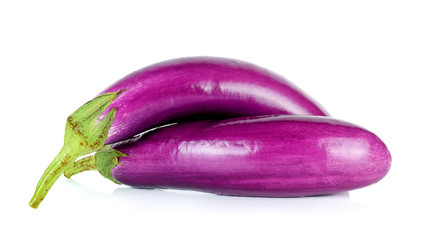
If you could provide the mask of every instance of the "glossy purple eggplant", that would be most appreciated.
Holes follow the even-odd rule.
[[[140,188],[185,189],[227,195],[277,197],[289,197],[328,194],[365,187],[380,180],[388,173],[391,163],[391,156],[386,146],[376,135],[353,124],[325,117],[281,116],[266,116],[231,119],[220,121],[203,121],[184,123],[157,129],[132,139],[111,145],[95,154],[96,164],[102,174],[114,181]]]
[[[77,158],[88,153],[100,150],[105,144],[109,144],[127,139],[148,129],[170,123],[201,119],[219,119],[231,117],[264,115],[270,114],[317,115],[323,116],[328,115],[316,103],[282,77],[265,69],[249,63],[225,58],[201,57],[195,57],[171,60],[152,65],[130,74],[111,86],[70,115],[67,120],[63,147],[59,153],[44,172],[38,183],[34,194],[28,205],[37,208],[61,173],[67,170]]]
[[[106,112],[116,108],[116,116],[110,129],[106,144],[112,143],[127,139],[143,131],[163,124],[186,120],[221,118],[275,114],[312,115],[323,116],[328,115],[321,107],[283,77],[268,70],[246,62],[226,58],[204,57],[191,57],[171,60],[152,65],[137,71],[123,78],[101,93],[106,93],[124,90],[111,104]]]

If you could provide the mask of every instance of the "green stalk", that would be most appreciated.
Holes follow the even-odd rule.
[[[74,175],[85,171],[96,170],[97,170],[96,159],[95,154],[94,154],[87,157],[80,159],[72,164],[73,165],[64,171],[64,176],[68,178],[69,178]]]
[[[37,208],[43,200],[52,186],[62,173],[69,168],[78,157],[98,150],[102,148],[107,138],[109,129],[113,122],[116,112],[115,108],[107,113],[102,120],[98,120],[101,114],[106,111],[112,101],[117,97],[121,91],[103,94],[86,103],[67,118],[64,140],[64,144],[60,152],[47,168],[37,184],[35,192],[29,204],[32,208]]]
[[[118,165],[120,165],[119,161],[119,157],[127,157],[128,155],[114,149],[113,150],[111,145],[107,145],[101,149],[94,154],[87,157],[82,158],[75,162],[63,173],[65,177],[69,178],[74,175],[85,171],[92,170],[97,170],[103,176],[115,183],[121,184],[113,178],[111,174],[112,169]]]

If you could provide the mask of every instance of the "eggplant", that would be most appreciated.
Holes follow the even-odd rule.
[[[171,60],[152,65],[137,71],[123,78],[102,92],[107,93],[124,90],[111,104],[107,110],[117,108],[116,116],[110,129],[106,144],[117,142],[127,139],[147,129],[168,123],[201,119],[206,119],[277,114],[328,116],[326,111],[283,77],[268,70],[250,63],[232,59],[209,57],[191,57]]]
[[[89,158],[76,162],[74,167],[65,172],[70,176],[84,170],[97,169],[104,176],[115,182],[139,188],[182,189],[199,191],[225,195],[269,197],[294,197],[330,194],[364,187],[380,181],[388,172],[391,164],[391,156],[385,144],[374,134],[353,124],[331,118],[277,115],[241,118],[218,121],[202,121],[178,124],[157,129],[128,140],[105,147]]]
[[[38,182],[35,192],[30,202],[30,207],[37,208],[53,184],[64,171],[72,166],[73,162],[82,155],[99,150],[105,145],[125,140],[148,129],[170,123],[212,118],[223,119],[230,117],[251,116],[271,114],[315,115],[322,116],[329,115],[319,105],[284,78],[264,68],[242,61],[224,58],[204,57],[192,57],[166,61],[152,65],[130,74],[103,91],[94,99],[85,104],[68,117],[64,139],[64,144],[60,152],[48,167]]]

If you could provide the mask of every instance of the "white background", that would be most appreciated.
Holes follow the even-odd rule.
[[[386,239],[394,237],[413,239],[429,239],[428,231],[429,135],[429,86],[429,6],[427,1],[213,1],[74,1],[0,1],[0,10],[1,162],[0,239],[58,239],[347,239]],[[171,58],[201,55],[231,57],[255,63],[285,76],[324,106],[332,116],[360,125],[376,133],[390,149],[393,159],[391,171],[382,181],[367,188],[324,197],[274,199],[226,197],[188,192],[132,189],[112,184],[94,172],[81,174],[70,180],[61,177],[38,209],[34,211],[28,204],[39,177],[62,146],[63,132],[67,116],[106,87],[130,72],[150,64]]]

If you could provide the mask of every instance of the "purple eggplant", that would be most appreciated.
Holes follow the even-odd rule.
[[[320,106],[281,76],[261,67],[242,61],[224,58],[204,57],[190,57],[177,59],[163,62],[149,66],[133,73],[120,80],[101,93],[106,93],[124,90],[111,104],[107,110],[117,108],[116,116],[110,129],[106,144],[112,143],[127,139],[147,129],[169,123],[187,120],[220,118],[277,114],[307,115],[326,116],[327,114]]]
[[[376,135],[353,124],[325,117],[281,116],[274,116],[239,118],[220,121],[204,121],[183,123],[154,130],[129,140],[114,144],[104,148],[91,157],[77,162],[74,169],[69,169],[69,176],[81,171],[86,163],[86,169],[98,169],[102,175],[114,181],[138,188],[185,189],[227,195],[275,197],[290,197],[328,194],[365,187],[380,180],[388,173],[391,163],[391,156],[386,146]]]
[[[101,149],[104,145],[124,140],[144,131],[164,124],[192,120],[276,114],[311,115],[327,116],[327,114],[320,106],[282,77],[265,69],[249,63],[225,58],[201,57],[177,59],[163,62],[146,67],[127,76],[111,86],[94,99],[84,105],[68,117],[67,121],[63,147],[57,156],[48,167],[38,182],[34,195],[30,202],[31,207],[37,208],[53,184],[64,171],[69,168],[79,156]]]

